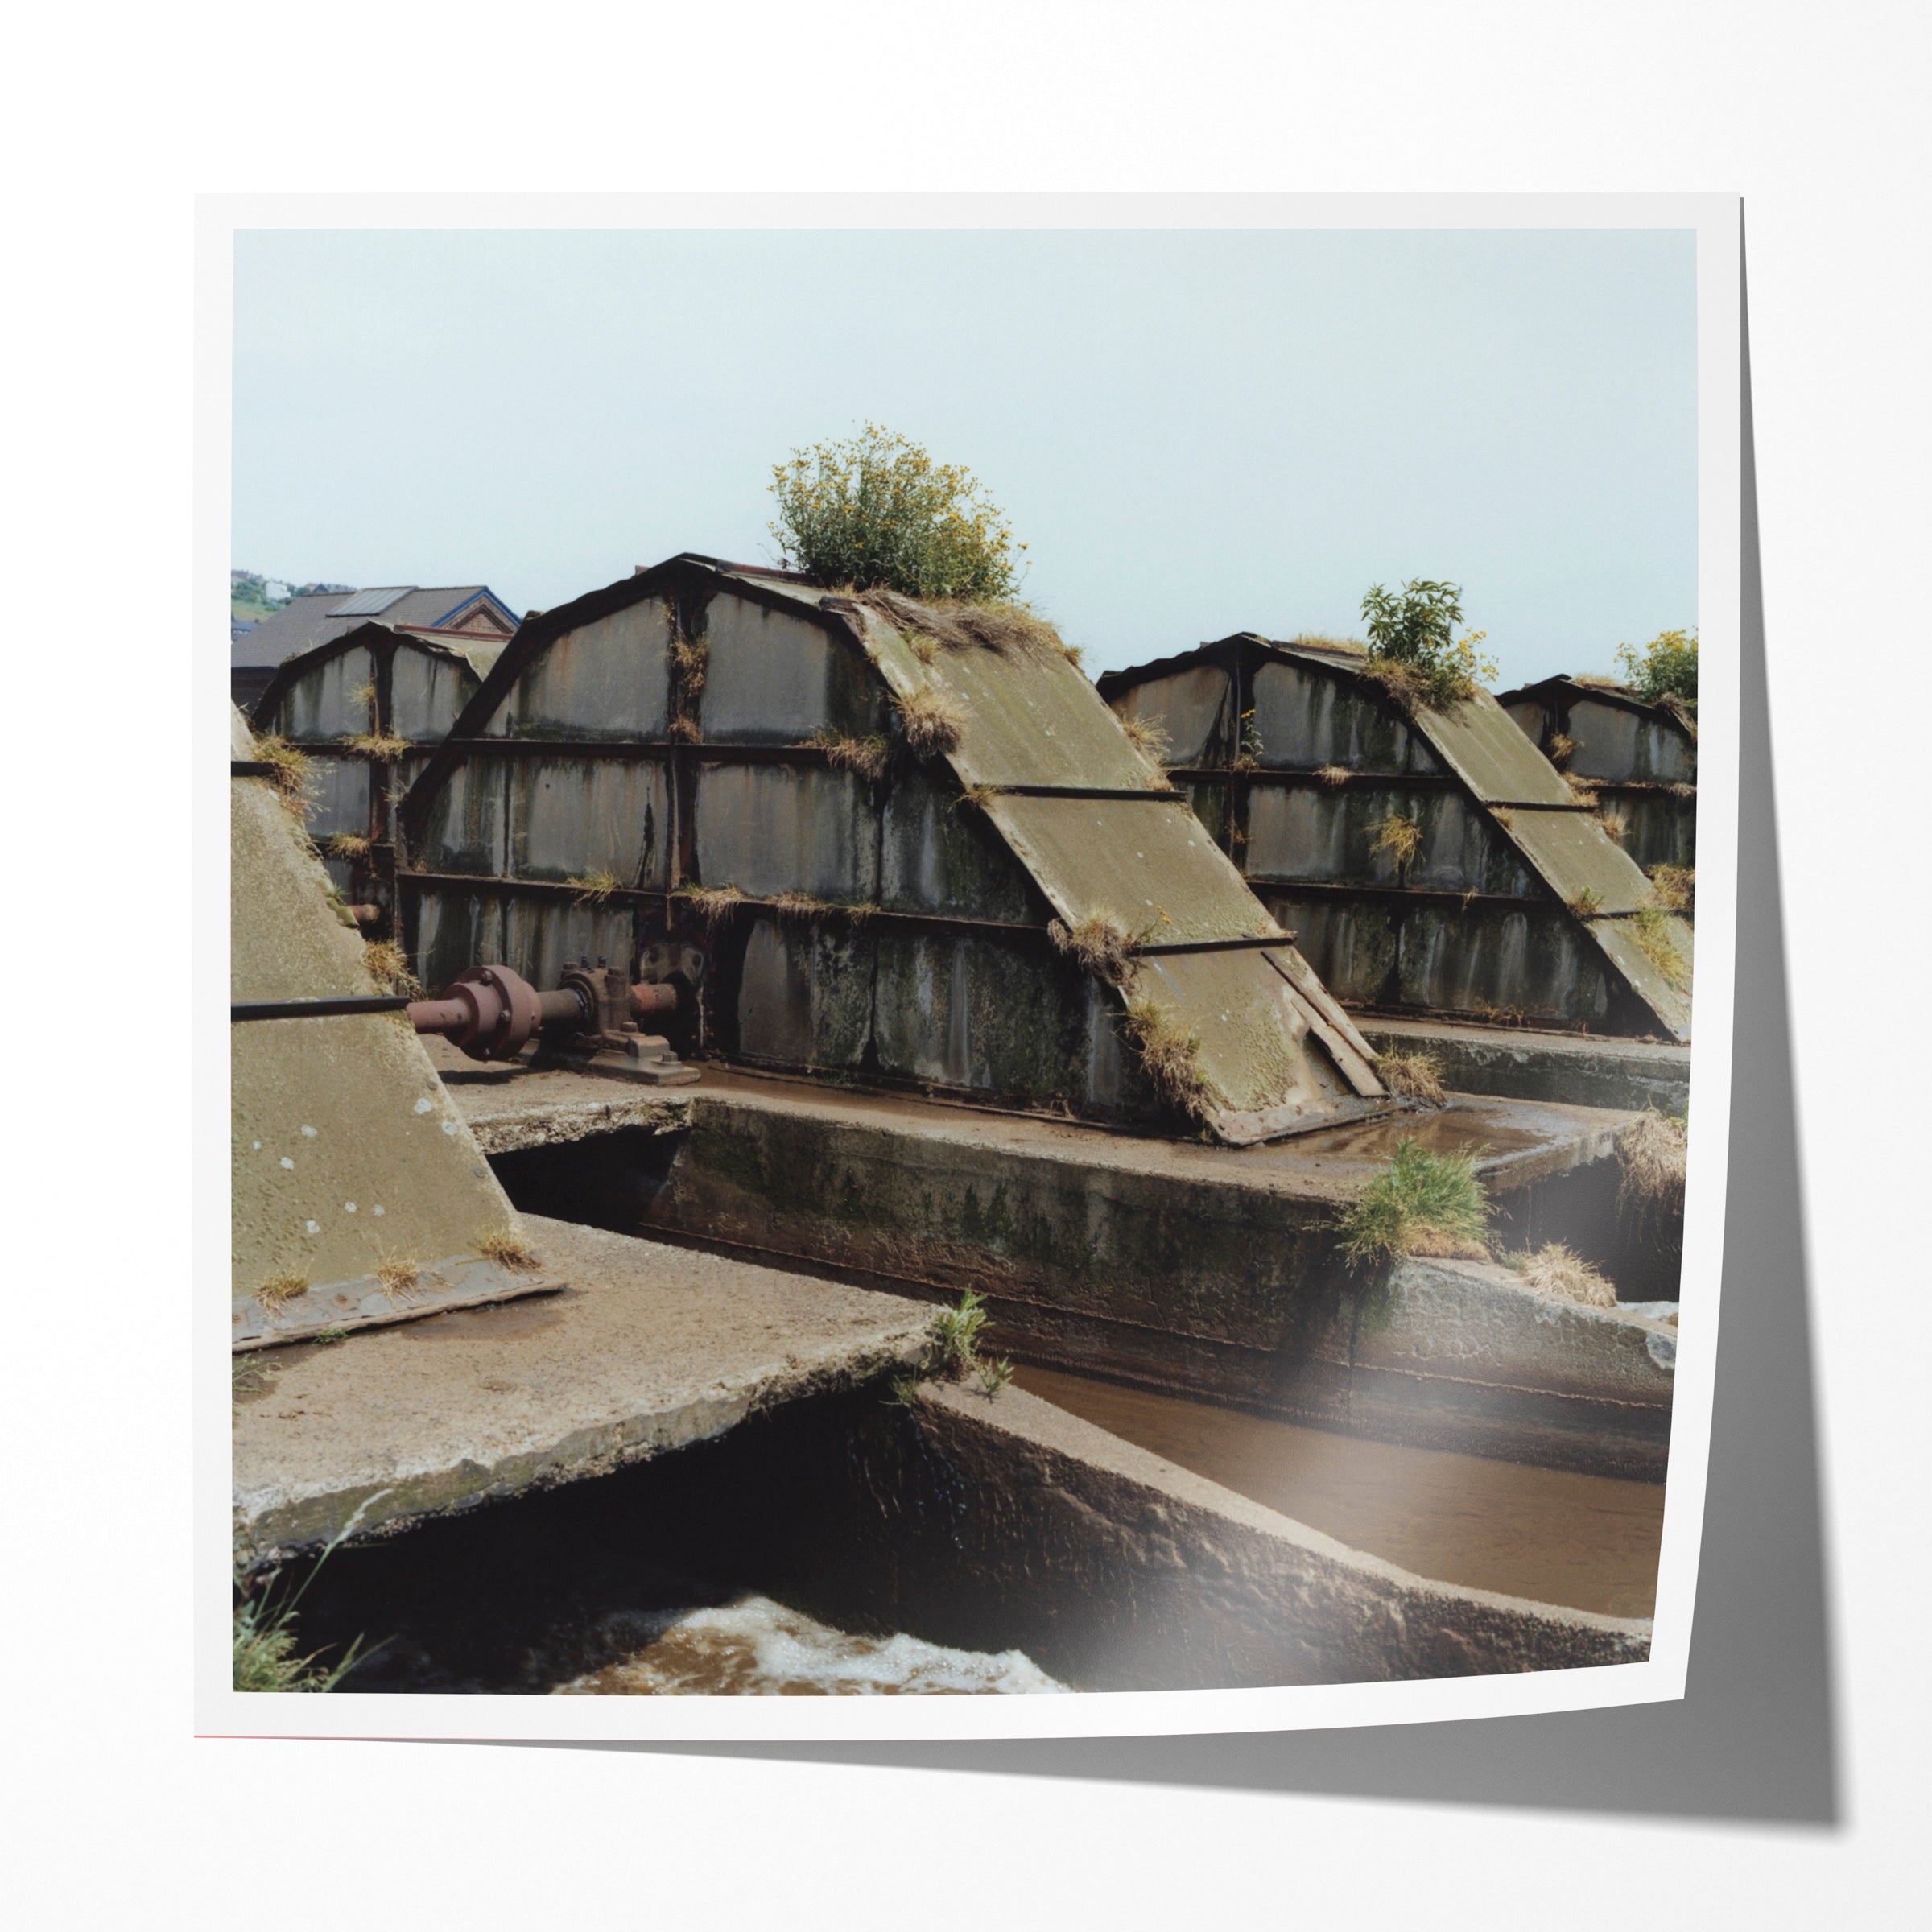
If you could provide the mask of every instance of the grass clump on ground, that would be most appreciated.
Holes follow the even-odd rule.
[[[423,991],[420,983],[411,970],[407,956],[402,946],[393,939],[367,942],[363,947],[364,964],[371,977],[393,995],[415,997]]]
[[[534,1272],[541,1264],[526,1237],[512,1229],[502,1229],[485,1232],[475,1241],[478,1255],[514,1273]]]
[[[962,738],[965,720],[964,712],[956,700],[944,691],[926,690],[906,695],[899,700],[897,707],[902,735],[909,749],[922,758],[956,750]]]
[[[1530,1288],[1548,1297],[1600,1307],[1615,1307],[1617,1299],[1615,1286],[1608,1278],[1563,1243],[1551,1242],[1530,1253],[1505,1257]]]
[[[578,902],[595,905],[605,903],[622,887],[622,881],[614,872],[606,869],[600,869],[581,877],[572,877],[567,882],[575,890]]]
[[[1450,1258],[1488,1259],[1487,1189],[1475,1173],[1472,1158],[1437,1155],[1423,1149],[1410,1137],[1399,1140],[1393,1157],[1338,1220],[1344,1254],[1351,1265],[1410,1255]]]
[[[890,759],[890,743],[886,737],[874,734],[857,738],[842,734],[827,728],[820,730],[803,745],[822,749],[832,768],[851,770],[869,782],[876,782],[885,775]]]
[[[1391,1093],[1419,1104],[1438,1108],[1447,1104],[1447,1095],[1440,1078],[1441,1063],[1437,1057],[1424,1051],[1410,1052],[1384,1052],[1375,1056],[1375,1072]]]
[[[1110,985],[1120,985],[1133,971],[1132,938],[1111,914],[1096,914],[1069,925],[1056,919],[1050,922],[1046,931],[1056,948]]]
[[[683,900],[713,930],[745,902],[746,895],[733,885],[727,884],[717,886],[687,886],[678,887],[675,896]]]
[[[1128,1034],[1149,1080],[1165,1102],[1195,1118],[1203,1118],[1208,1108],[1208,1088],[1199,1066],[1199,1038],[1182,1026],[1167,1008],[1150,999],[1138,997],[1128,1001],[1125,1017]]]

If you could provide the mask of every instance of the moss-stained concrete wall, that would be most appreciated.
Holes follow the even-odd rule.
[[[232,1292],[237,1340],[393,1319],[415,1300],[440,1305],[516,1292],[516,1283],[477,1255],[481,1238],[518,1228],[514,1213],[407,1021],[391,1014],[248,1022],[231,1027],[233,1222]],[[303,844],[294,820],[263,779],[231,780],[231,999],[240,1003],[377,993],[358,936],[329,900],[328,877]],[[398,1261],[420,1265],[422,1282],[386,1288],[373,1278],[378,1267]]]

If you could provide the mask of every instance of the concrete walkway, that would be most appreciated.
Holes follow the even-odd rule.
[[[353,1335],[333,1345],[299,1344],[249,1358],[262,1386],[238,1389],[233,1428],[233,1531],[239,1561],[325,1542],[361,1507],[361,1533],[599,1474],[721,1433],[758,1410],[855,1385],[917,1361],[927,1348],[930,1305],[530,1216],[526,1222],[547,1274],[568,1282],[564,1292]]]

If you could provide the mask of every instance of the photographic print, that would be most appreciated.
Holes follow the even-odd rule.
[[[204,1400],[204,1729],[501,1736],[994,1735],[1383,1722],[1680,1696],[1694,1592],[1716,1323],[1729,1065],[1737,660],[1737,204],[1690,197],[1458,199],[559,203],[544,221],[484,202],[204,204],[200,536],[205,693],[227,623],[228,824],[199,846],[229,877],[230,1015],[201,1134],[205,1243],[229,1249],[228,1401]]]

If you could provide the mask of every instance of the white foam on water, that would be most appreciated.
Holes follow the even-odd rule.
[[[944,1648],[902,1633],[883,1638],[841,1632],[762,1596],[751,1596],[729,1606],[692,1610],[669,1619],[646,1645],[621,1660],[557,1687],[559,1695],[865,1695],[1064,1693],[1069,1687],[1051,1678],[1018,1649],[992,1653]]]

